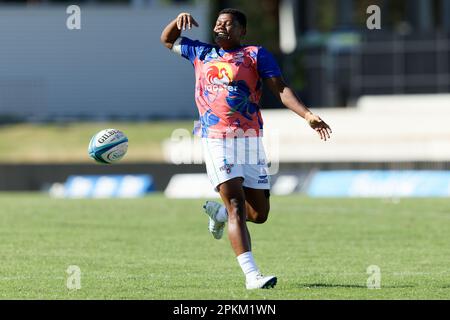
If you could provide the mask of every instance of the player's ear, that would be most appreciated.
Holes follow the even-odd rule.
[[[241,37],[245,36],[246,34],[246,28],[242,28],[241,33]]]

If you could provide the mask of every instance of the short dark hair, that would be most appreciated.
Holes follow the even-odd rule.
[[[246,28],[247,24],[247,19],[246,15],[242,12],[236,9],[232,8],[227,8],[225,9],[224,9],[219,12],[219,16],[222,14],[231,14],[238,22],[242,27]]]

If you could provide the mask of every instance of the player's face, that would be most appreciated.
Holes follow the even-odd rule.
[[[235,46],[240,44],[241,37],[245,34],[245,29],[240,25],[238,21],[235,20],[232,14],[221,14],[217,19],[214,29],[215,39],[216,43],[220,46],[225,48]]]

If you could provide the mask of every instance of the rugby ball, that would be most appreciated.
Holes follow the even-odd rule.
[[[99,132],[93,136],[89,144],[88,150],[89,156],[97,162],[105,164],[111,164],[117,162],[123,158],[127,151],[128,147],[128,139],[126,135],[121,131],[116,129],[106,129]]]

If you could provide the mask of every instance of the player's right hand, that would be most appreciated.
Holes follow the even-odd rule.
[[[177,17],[177,21],[176,19],[178,29],[181,30],[191,29],[193,25],[197,27],[199,26],[198,24],[192,16],[188,13],[180,13]]]

